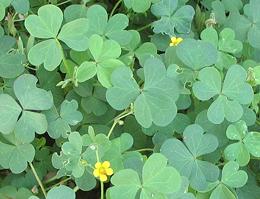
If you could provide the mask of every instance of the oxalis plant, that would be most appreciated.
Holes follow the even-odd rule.
[[[0,0],[0,183],[0,199],[174,199],[260,199],[260,118],[259,113],[260,91],[260,0],[81,0]]]

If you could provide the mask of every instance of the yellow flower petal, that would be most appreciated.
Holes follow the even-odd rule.
[[[99,169],[102,165],[100,162],[98,162],[95,164],[95,168]]]
[[[170,46],[176,46],[184,40],[180,37],[172,37],[171,39]]]
[[[105,168],[109,168],[110,166],[110,162],[109,161],[105,161],[102,163],[102,167]]]
[[[94,169],[93,174],[96,178],[97,177],[100,175],[99,170],[100,169]]]
[[[113,173],[113,169],[111,168],[107,168],[106,170],[106,174],[109,176],[111,176]]]
[[[104,182],[108,180],[106,179],[108,179],[106,175],[100,175],[100,181]]]

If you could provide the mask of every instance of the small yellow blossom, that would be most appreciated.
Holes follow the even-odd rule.
[[[180,37],[172,37],[171,39],[170,46],[176,46],[184,40]]]
[[[93,174],[97,179],[99,176],[100,181],[103,182],[107,181],[108,180],[108,176],[111,176],[113,173],[113,169],[109,167],[111,166],[109,161],[104,161],[103,163],[99,162],[98,161],[95,165],[95,168],[93,172]]]

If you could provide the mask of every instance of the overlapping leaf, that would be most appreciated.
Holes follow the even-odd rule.
[[[250,103],[253,99],[253,92],[252,88],[246,81],[247,74],[245,70],[241,66],[237,65],[232,65],[227,72],[224,81],[223,86],[222,84],[221,77],[219,71],[213,67],[209,68],[205,68],[200,71],[198,78],[200,81],[194,83],[193,88],[194,95],[199,99],[203,101],[209,100],[211,98],[217,96],[216,100],[211,104],[208,110],[207,114],[210,121],[216,124],[219,124],[223,122],[225,117],[229,122],[236,122],[241,118],[243,114],[243,110],[242,105],[246,105]]]
[[[71,130],[70,126],[74,126],[78,124],[83,118],[82,114],[76,109],[78,109],[78,105],[77,101],[73,100],[69,101],[68,100],[64,100],[61,105],[60,108],[60,112],[59,114],[55,107],[51,107],[53,108],[45,113],[46,116],[48,121],[48,130],[47,128],[48,133],[52,138],[56,139],[62,136],[63,137],[67,137],[67,133],[71,132]]]
[[[251,154],[256,157],[260,157],[260,133],[256,132],[249,132],[248,133],[246,124],[243,120],[231,125],[227,128],[226,134],[229,139],[232,140],[238,141],[238,142],[231,144],[227,146],[224,152],[225,156],[228,160],[232,160],[237,162],[240,166],[244,166],[248,164],[250,159],[250,154]]]
[[[89,31],[88,35],[97,34],[104,36],[110,39],[117,41],[120,45],[124,45],[128,43],[131,39],[131,35],[125,28],[128,26],[129,20],[127,16],[123,14],[116,14],[112,16],[112,17],[108,19],[108,15],[107,12],[102,6],[98,5],[94,5],[90,7],[89,8],[87,14],[87,19],[89,19],[89,26],[90,24]]]
[[[185,65],[194,70],[198,70],[207,66],[209,66],[213,65],[217,63],[218,56],[216,47],[214,47],[211,43],[204,41],[197,40],[191,39],[185,39],[181,44],[177,46],[176,53],[178,57]]]
[[[236,197],[235,195],[230,188],[239,188],[245,185],[247,181],[248,177],[246,172],[242,170],[239,170],[239,165],[235,162],[231,161],[226,164],[225,165],[222,171],[222,176],[221,183],[215,188],[211,194],[210,199],[216,199],[220,198],[225,199],[235,199]]]
[[[207,41],[213,44],[218,50],[218,59],[216,64],[215,64],[218,68],[222,69],[224,68],[228,68],[229,66],[237,63],[236,57],[234,55],[241,52],[243,48],[242,42],[239,42],[241,41],[235,39],[235,34],[233,30],[229,28],[224,29],[220,32],[219,37],[217,31],[213,28],[212,27],[205,29],[201,34],[201,36],[202,40]]]
[[[145,0],[141,1],[137,0],[124,0],[124,2],[125,6],[129,9],[133,9],[133,11],[138,13],[142,13],[146,11],[150,8],[152,1],[150,0]]]
[[[151,10],[153,14],[159,18],[161,18],[159,20],[154,22],[153,25],[153,31],[156,33],[168,34],[169,36],[173,36],[177,33],[182,34],[187,34],[190,32],[191,26],[191,22],[195,13],[194,8],[188,5],[181,6],[181,7],[177,9],[178,5],[178,0],[162,0],[152,5]]]
[[[49,110],[53,105],[53,99],[51,93],[44,90],[36,87],[37,78],[32,75],[24,74],[15,80],[14,85],[14,91],[15,95],[20,103],[20,105],[10,96],[6,94],[0,94],[0,105],[1,113],[0,121],[1,119],[0,131],[4,134],[9,134],[14,131],[17,136],[24,142],[28,143],[32,141],[35,137],[35,133],[42,134],[46,132],[47,128],[47,121],[45,115],[44,115],[38,111]]]
[[[218,167],[211,163],[206,161],[201,160],[200,156],[211,153],[217,149],[218,143],[217,139],[214,135],[210,134],[204,134],[204,130],[198,125],[194,124],[187,127],[184,131],[183,135],[184,139],[184,143],[177,139],[173,138],[165,141],[161,148],[161,153],[165,155],[169,160],[170,165],[174,166],[180,173],[182,175],[186,176],[190,180],[190,184],[194,189],[202,191],[206,189],[209,182],[214,182],[218,179],[219,175],[219,171]]]
[[[8,169],[10,169],[12,172],[17,174],[23,172],[27,167],[28,162],[32,162],[34,158],[35,153],[35,149],[34,148],[31,144],[21,143],[20,141],[15,143],[7,144],[3,142],[0,141],[0,164],[3,168]]]
[[[63,14],[61,10],[57,7],[53,5],[46,5],[41,7],[38,11],[38,15],[31,15],[25,19],[25,26],[29,33],[34,37],[42,39],[48,39],[37,44],[30,49],[28,56],[28,58],[31,64],[38,66],[43,63],[46,69],[50,71],[54,70],[61,62],[63,53],[61,45],[58,40],[63,41],[66,45],[75,50],[80,51],[85,51],[88,47],[88,39],[87,35],[88,27],[88,19],[80,18],[73,21],[69,22],[61,27],[63,19]]]
[[[127,199],[133,199],[137,198],[137,192],[141,191],[139,198],[145,199],[146,198],[165,198],[167,194],[169,194],[178,191],[181,185],[181,179],[180,175],[175,168],[171,167],[172,166],[167,166],[167,159],[163,155],[155,153],[155,154],[151,155],[145,163],[142,170],[142,182],[140,179],[137,172],[131,169],[126,169],[122,170],[117,173],[112,177],[111,181],[114,186],[110,189],[109,193],[111,198],[116,199],[121,199],[122,197],[126,197],[125,193],[127,193]]]
[[[79,67],[77,71],[76,77],[79,82],[83,82],[88,80],[97,74],[98,79],[101,84],[105,87],[107,88],[111,86],[111,80],[110,82],[112,72],[117,68],[125,65],[122,62],[117,59],[121,54],[121,49],[120,45],[116,42],[112,40],[105,40],[101,37],[98,35],[92,35],[89,41],[89,48],[90,52],[93,57],[94,61],[92,62],[87,61],[82,63]]]
[[[0,54],[0,77],[7,78],[14,78],[18,76],[23,73],[24,69],[23,63],[24,61],[24,55],[21,54],[11,50],[15,44],[16,42],[15,38],[13,38],[9,36],[2,36],[4,37],[0,37],[0,47],[1,45]]]
[[[165,126],[169,124],[174,118],[177,112],[175,101],[177,100],[179,94],[178,88],[175,81],[167,76],[167,73],[164,65],[159,59],[155,58],[149,58],[145,63],[144,67],[144,71],[145,81],[144,86],[141,90],[135,80],[133,79],[131,70],[127,68],[122,68],[115,71],[112,76],[112,81],[113,87],[108,89],[106,96],[109,103],[112,107],[118,110],[122,110],[128,107],[130,103],[134,103],[134,113],[137,120],[142,126],[146,128],[150,127],[153,123],[159,126]]]

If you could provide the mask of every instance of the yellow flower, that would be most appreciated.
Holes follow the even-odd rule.
[[[184,40],[180,37],[172,37],[171,39],[170,46],[176,46]]]
[[[99,176],[100,181],[103,182],[107,181],[108,180],[108,176],[111,176],[113,173],[113,169],[109,167],[111,166],[109,161],[104,161],[103,163],[99,162],[98,161],[95,165],[95,168],[93,172],[93,174],[97,179]]]

